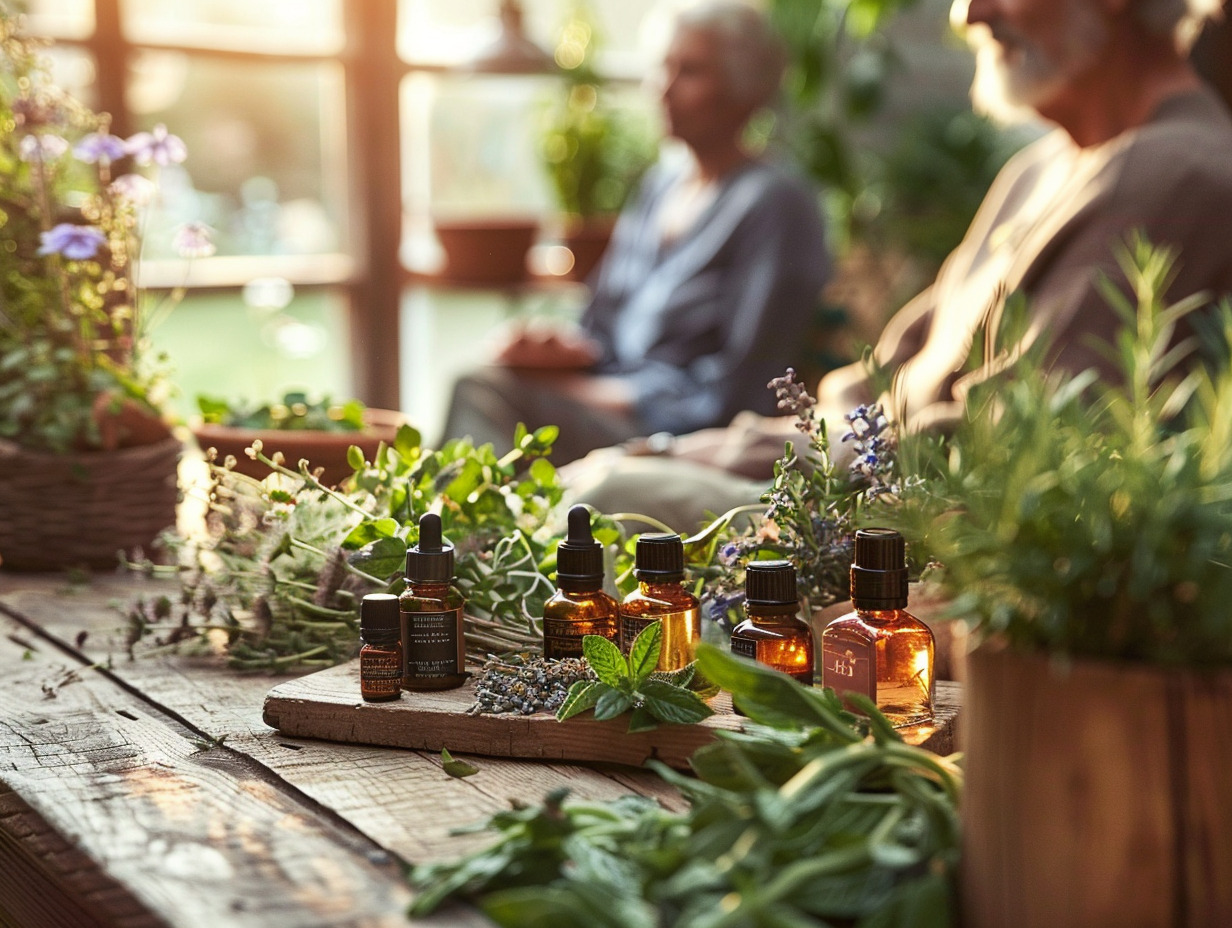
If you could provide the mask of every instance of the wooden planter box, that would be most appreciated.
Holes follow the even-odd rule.
[[[963,727],[967,776],[964,801],[963,922],[969,928],[1104,928],[1108,926],[1196,927],[1232,924],[1232,669],[1210,674],[1095,661],[1062,662],[983,646],[968,656]]]

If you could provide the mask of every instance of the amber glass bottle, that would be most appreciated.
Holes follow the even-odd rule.
[[[418,544],[408,550],[406,558],[406,589],[399,598],[402,644],[404,655],[402,687],[409,690],[442,690],[461,686],[466,680],[463,617],[464,597],[453,585],[454,547],[443,540],[440,516],[429,512],[420,518]]]
[[[638,634],[654,621],[662,624],[662,645],[657,669],[664,671],[680,669],[692,661],[701,633],[700,609],[698,600],[683,587],[684,573],[683,541],[678,534],[642,534],[636,543],[634,576],[639,580],[639,588],[628,595],[620,605],[620,647],[627,654]]]
[[[579,504],[568,511],[568,536],[557,548],[556,593],[544,604],[544,658],[557,659],[583,656],[582,642],[585,635],[600,635],[616,643],[619,637],[619,607],[616,601],[602,590],[604,576],[602,547],[592,536],[589,509]]]
[[[858,530],[850,583],[854,612],[829,622],[822,635],[822,683],[839,693],[854,691],[868,695],[896,727],[931,721],[933,714],[934,666],[934,638],[929,628],[906,610],[909,598],[904,539],[897,532],[887,529]]]
[[[361,602],[360,624],[361,636],[360,661],[360,676],[361,696],[367,702],[387,701],[400,698],[403,667],[403,658],[400,640],[400,618],[398,597],[391,594],[377,593],[366,595]]]
[[[796,571],[793,565],[786,560],[750,561],[745,568],[746,618],[736,626],[731,636],[731,650],[791,676],[800,682],[812,686],[815,660],[815,647],[811,628],[800,616]]]

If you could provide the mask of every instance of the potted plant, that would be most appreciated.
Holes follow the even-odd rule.
[[[614,105],[593,62],[597,43],[591,18],[579,5],[562,29],[555,53],[563,84],[561,94],[547,110],[541,142],[541,157],[561,214],[561,240],[574,256],[568,275],[573,280],[585,280],[603,255],[617,216],[639,178],[657,155],[652,133],[632,112]]]
[[[968,780],[964,801],[964,923],[974,926],[1221,925],[1232,923],[1231,798],[1224,781],[1232,716],[1232,377],[1226,365],[1232,310],[1225,302],[1210,333],[1224,363],[1218,375],[1190,361],[1197,339],[1177,340],[1178,322],[1204,303],[1202,296],[1165,306],[1171,256],[1137,241],[1123,260],[1136,306],[1110,286],[1106,293],[1126,327],[1105,351],[1121,382],[1103,381],[1093,370],[1075,377],[1054,377],[1036,356],[968,398],[968,414],[930,480],[930,491],[901,513],[906,531],[945,566],[939,579],[952,601],[951,614],[968,621],[979,644],[968,660],[963,726]]]
[[[41,46],[19,34],[15,20],[0,6],[0,203],[0,513],[0,557],[8,567],[45,568],[82,564],[101,566],[114,562],[117,550],[149,545],[161,529],[175,522],[177,460],[181,448],[164,419],[165,365],[145,349],[150,305],[137,286],[140,210],[152,192],[153,182],[137,173],[124,173],[123,165],[160,166],[185,158],[184,143],[161,127],[123,140],[108,133],[108,116],[92,112],[54,85]],[[181,254],[205,254],[211,251],[203,226],[194,224],[178,233]]]
[[[260,480],[271,473],[270,467],[244,453],[258,440],[267,456],[279,452],[292,466],[305,459],[311,469],[321,468],[318,478],[326,486],[335,486],[355,471],[348,461],[349,448],[356,446],[369,461],[374,458],[381,443],[392,446],[404,417],[397,411],[367,407],[356,399],[336,404],[328,397],[313,399],[301,391],[285,393],[280,402],[263,404],[232,403],[220,398],[201,396],[197,398],[202,420],[192,427],[193,434],[202,450],[215,449],[217,459],[235,458],[234,471]]]

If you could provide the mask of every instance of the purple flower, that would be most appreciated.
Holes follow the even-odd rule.
[[[126,154],[125,142],[117,136],[99,132],[86,135],[77,143],[73,150],[75,157],[84,163],[115,162]]]
[[[68,150],[68,142],[60,136],[52,134],[42,134],[40,135],[26,135],[20,141],[19,152],[22,160],[29,163],[39,161],[44,162],[56,160]]]
[[[173,245],[180,256],[186,258],[207,257],[215,253],[216,248],[211,240],[211,236],[214,230],[204,222],[194,221],[180,226],[173,239]]]
[[[36,254],[41,256],[60,254],[69,259],[82,260],[94,257],[107,240],[105,235],[98,227],[66,223],[60,223],[47,232],[41,233],[40,239],[41,245]]]
[[[156,189],[154,183],[148,179],[138,174],[124,174],[114,180],[110,186],[111,192],[133,204],[139,206],[147,204],[152,200]]]
[[[130,137],[125,144],[127,152],[133,156],[138,164],[143,165],[156,164],[162,166],[183,162],[187,156],[187,149],[183,141],[177,136],[170,134],[164,124],[158,124],[149,132],[140,132]]]

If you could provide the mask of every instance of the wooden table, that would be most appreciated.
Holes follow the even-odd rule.
[[[177,583],[137,576],[96,575],[76,584],[64,575],[0,574],[0,901],[0,925],[75,926],[376,926],[404,924],[409,894],[402,876],[403,863],[454,857],[489,842],[489,835],[452,833],[518,801],[537,802],[551,789],[568,785],[574,798],[602,801],[635,791],[679,810],[684,804],[655,774],[637,769],[479,758],[480,774],[461,780],[444,774],[437,752],[340,744],[287,737],[262,722],[263,697],[281,677],[236,674],[215,657],[163,654],[132,660],[126,655],[124,605],[136,597],[177,596]],[[456,905],[428,922],[451,925],[486,924],[473,910]]]

